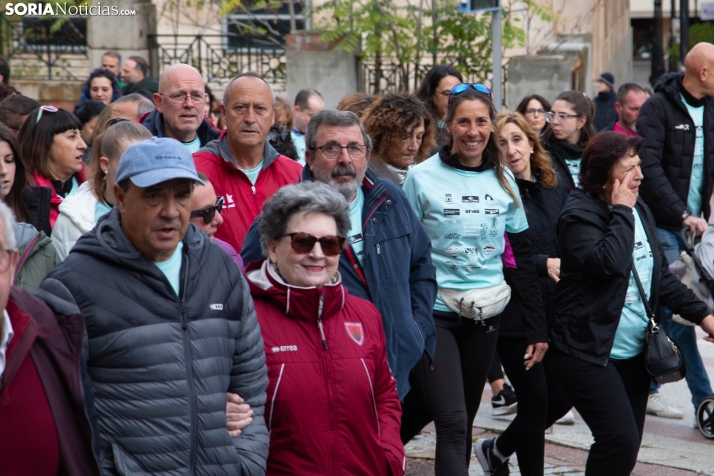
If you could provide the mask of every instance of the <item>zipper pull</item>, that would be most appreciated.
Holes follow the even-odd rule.
[[[251,188],[253,195],[256,195],[256,189],[254,185],[252,185]]]
[[[323,349],[327,352],[328,348],[324,332],[322,321],[321,319],[318,319],[317,323],[321,336]]]
[[[378,244],[376,244],[376,248],[378,256],[380,253],[380,245]]]

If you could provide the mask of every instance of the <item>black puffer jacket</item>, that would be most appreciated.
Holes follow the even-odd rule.
[[[528,222],[527,236],[530,241],[540,285],[540,292],[546,317],[550,318],[552,314],[552,303],[555,293],[556,283],[548,276],[547,265],[547,259],[557,257],[556,246],[557,242],[556,229],[558,218],[568,195],[567,186],[560,180],[555,188],[543,188],[539,182],[516,179]],[[523,309],[515,294],[502,314],[499,326],[499,335],[507,337],[526,337],[526,330],[523,318]]]
[[[264,475],[268,450],[268,434],[263,414],[268,380],[262,339],[246,281],[231,259],[191,223],[183,241],[180,298],[176,295],[164,274],[129,241],[121,228],[119,209],[115,209],[90,232],[81,237],[66,260],[43,281],[41,289],[76,304],[85,318],[88,341],[88,371],[93,384],[101,437],[100,463],[104,475],[125,474]],[[239,437],[231,438],[226,428],[226,392],[236,392],[254,409],[253,421]]]
[[[561,259],[561,272],[554,304],[555,314],[550,323],[550,341],[552,346],[569,355],[602,366],[607,365],[624,304],[632,266],[632,255],[634,247],[635,219],[632,209],[623,205],[616,205],[610,210],[605,202],[577,188],[569,196],[558,223],[558,255]],[[707,308],[669,269],[656,233],[655,222],[649,209],[640,198],[636,206],[653,253],[653,271],[650,307],[659,314],[660,303],[691,322],[699,323],[708,313]]]
[[[681,97],[681,73],[669,73],[662,76],[655,86],[655,94],[643,104],[637,122],[637,134],[645,140],[639,155],[642,161],[642,170],[644,177],[640,189],[641,196],[652,211],[658,227],[676,230],[681,229],[687,202],[693,159],[696,132],[693,121]],[[714,180],[714,98],[706,98],[704,125],[704,184],[702,205],[703,217],[708,220],[710,215],[709,198],[712,194],[712,184]]]
[[[593,120],[593,124],[597,132],[600,132],[604,130],[618,119],[618,115],[614,107],[617,97],[616,91],[610,90],[609,91],[600,93],[594,98],[593,102],[595,103],[596,109]]]

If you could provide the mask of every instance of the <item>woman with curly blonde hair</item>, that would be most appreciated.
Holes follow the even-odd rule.
[[[415,97],[407,94],[389,94],[375,102],[366,112],[363,121],[365,128],[372,139],[374,145],[369,167],[381,178],[390,181],[402,187],[408,171],[413,165],[421,162],[427,158],[431,149],[435,143],[435,129],[431,115],[421,101]]]

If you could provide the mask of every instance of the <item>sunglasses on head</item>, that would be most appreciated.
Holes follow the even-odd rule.
[[[50,106],[44,105],[39,108],[36,121],[37,124],[42,116],[43,112],[44,111],[52,113],[55,113],[59,111],[59,109],[53,106]]]
[[[197,218],[202,217],[204,222],[206,225],[210,224],[213,220],[215,216],[216,212],[221,213],[224,202],[224,197],[218,197],[215,205],[212,205],[199,210],[193,211],[191,213],[191,218]]]
[[[283,235],[280,238],[287,236],[291,237],[291,247],[296,253],[303,254],[309,254],[313,249],[316,242],[319,242],[325,256],[338,256],[342,251],[345,240],[344,237],[330,235],[319,238],[303,232],[296,232]]]
[[[450,99],[452,95],[453,96],[460,94],[466,91],[470,88],[472,88],[478,92],[485,94],[487,94],[490,98],[491,94],[491,90],[483,84],[473,83],[462,83],[455,86],[451,89],[451,94]]]

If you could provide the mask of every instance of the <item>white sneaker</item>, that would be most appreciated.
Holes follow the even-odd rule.
[[[574,415],[572,411],[573,410],[569,410],[563,417],[556,421],[556,424],[563,425],[574,425],[575,422]]]
[[[664,418],[679,419],[683,419],[683,412],[678,408],[670,406],[661,394],[650,394],[648,399],[647,410],[647,414]]]

